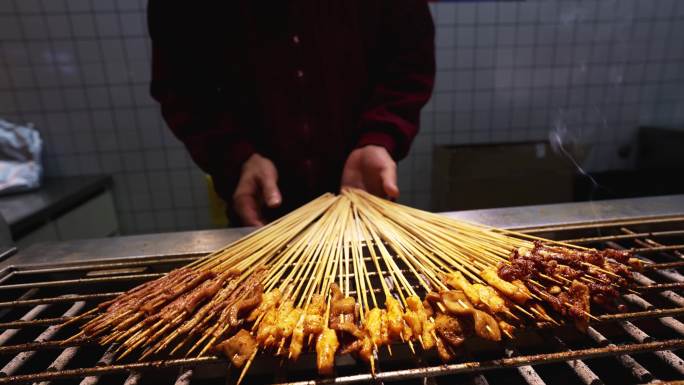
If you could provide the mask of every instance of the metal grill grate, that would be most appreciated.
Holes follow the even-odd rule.
[[[635,248],[641,258],[655,264],[635,278],[642,291],[641,295],[629,294],[622,297],[629,310],[625,313],[600,315],[585,335],[569,327],[540,330],[525,330],[514,340],[499,344],[480,340],[468,341],[459,362],[441,366],[434,355],[424,354],[413,357],[401,346],[393,347],[392,357],[381,351],[379,372],[374,378],[379,381],[452,383],[561,384],[636,384],[684,379],[684,361],[676,351],[684,347],[684,298],[679,294],[684,284],[684,276],[680,272],[684,264],[684,216],[647,219],[525,229],[528,233],[595,247]],[[102,347],[92,344],[61,345],[60,341],[75,333],[75,327],[59,328],[62,322],[146,280],[157,278],[165,272],[201,256],[147,257],[53,265],[10,267],[0,272],[0,370],[0,383],[123,383],[127,384],[160,383],[192,384],[210,383],[229,374],[228,379],[235,378],[224,359],[215,357],[138,362],[112,362],[114,346]],[[298,363],[283,365],[273,357],[260,357],[255,363],[245,383],[342,383],[367,382],[373,379],[365,365],[355,363],[349,356],[338,359],[335,378],[319,379],[315,374],[314,356],[308,353]]]

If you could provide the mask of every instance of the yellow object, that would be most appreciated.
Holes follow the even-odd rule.
[[[209,204],[210,216],[212,224],[217,227],[227,227],[229,223],[226,213],[227,206],[225,201],[219,197],[214,188],[213,178],[209,175],[205,175],[207,186]]]

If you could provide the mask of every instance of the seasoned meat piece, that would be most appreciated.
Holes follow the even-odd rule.
[[[424,299],[422,303],[427,317],[433,317],[434,313],[434,311],[430,302]]]
[[[239,316],[244,313],[253,309],[259,305],[262,299],[262,294],[263,288],[259,283],[253,290],[245,295],[242,299],[238,301],[234,304],[229,307],[228,312],[228,318],[230,326],[236,326],[240,324]]]
[[[413,296],[407,298],[407,310],[404,314],[404,320],[412,331],[412,335],[417,337],[422,335],[423,331],[423,321],[420,315],[424,315],[422,304],[418,298]]]
[[[211,280],[207,280],[195,289],[187,299],[184,306],[187,313],[193,313],[196,307],[204,300],[208,298],[212,298],[222,287],[224,282],[227,277],[221,275]]]
[[[531,298],[532,298],[532,295],[530,291],[524,282],[520,280],[514,280],[510,282],[517,287],[526,297]]]
[[[600,266],[604,263],[605,259],[603,253],[600,252],[596,250],[590,250],[586,252],[585,251],[583,261],[595,265]]]
[[[614,286],[608,284],[604,284],[593,282],[589,282],[591,283],[587,283],[589,290],[592,295],[600,295],[606,299],[612,298],[616,298],[619,296],[619,292],[615,288]]]
[[[323,326],[324,320],[322,316],[325,310],[325,300],[322,295],[317,294],[312,296],[311,302],[307,305],[299,319],[292,333],[289,351],[291,360],[296,361],[301,354],[303,348],[304,340],[307,335],[319,335],[323,330]]]
[[[460,316],[470,315],[474,309],[472,305],[469,301],[464,292],[460,290],[453,290],[449,291],[444,291],[440,292],[441,300],[448,313]]]
[[[424,349],[428,350],[434,347],[434,338],[432,334],[434,331],[434,324],[429,319],[427,314],[428,314],[423,304],[417,296],[411,296],[406,299],[408,309],[404,314],[404,319],[412,330],[412,335],[420,338]]]
[[[187,268],[180,268],[171,271],[166,275],[156,280],[146,282],[129,290],[120,296],[105,302],[100,303],[97,307],[101,310],[106,309],[106,312],[111,313],[118,310],[127,309],[137,310],[143,303],[140,299],[149,295],[152,293],[157,293],[160,287],[162,287],[166,284],[170,284],[184,274],[188,274],[192,273],[192,270]]]
[[[324,321],[323,317],[325,310],[326,303],[325,302],[325,298],[321,295],[317,294],[312,297],[311,302],[306,310],[303,327],[306,334],[319,334],[322,330]]]
[[[411,335],[417,337],[422,335],[422,325],[423,323],[418,312],[411,310],[407,310],[404,314],[403,318],[406,323],[408,328],[411,332],[410,331]]]
[[[407,335],[409,334],[408,330],[410,329],[410,335],[420,339],[423,345],[423,348],[427,350],[432,348],[435,344],[435,340],[433,336],[435,325],[430,320],[427,315],[433,310],[426,307],[426,305],[422,303],[418,297],[414,296],[406,297],[406,312],[404,312],[404,320],[407,326],[405,333]]]
[[[306,314],[304,320],[303,326],[305,334],[318,334],[322,331],[324,324],[323,326],[324,321],[322,316],[318,315],[312,315]]]
[[[507,281],[511,281],[515,279],[529,279],[533,275],[536,270],[534,262],[523,258],[520,258],[515,250],[510,260],[511,264],[499,263],[497,274],[503,279]]]
[[[433,291],[429,291],[431,292],[426,293],[425,300],[434,303],[441,302],[442,300],[441,294]]]
[[[345,297],[344,293],[341,290],[337,283],[332,283],[330,287],[330,292],[332,295],[332,301],[344,299]]]
[[[360,328],[354,323],[350,322],[337,322],[334,324],[331,323],[330,328],[341,332],[345,332],[357,338],[361,338],[365,335],[364,331]]]
[[[488,268],[480,271],[480,276],[490,285],[498,290],[511,300],[521,305],[524,303],[531,298],[523,292],[515,285],[500,278],[497,273],[493,268]]]
[[[541,304],[537,303],[533,303],[532,305],[531,303],[530,309],[534,309],[534,311],[541,315],[541,316],[547,320],[551,318],[550,317],[546,311],[546,310]]]
[[[349,354],[357,352],[361,349],[363,343],[363,339],[357,339],[345,346],[344,346],[340,349],[339,354],[342,355]]]
[[[277,323],[278,319],[278,313],[275,308],[272,308],[267,311],[259,324],[256,338],[260,345],[266,347],[274,345],[279,339]]]
[[[247,318],[247,321],[252,322],[256,320],[260,315],[265,314],[269,310],[277,306],[282,296],[281,291],[277,288],[273,290],[264,294],[261,302],[257,308],[253,310]]]
[[[404,322],[404,324],[402,334],[404,338],[404,340],[408,341],[413,339],[413,329],[409,326],[407,322]],[[404,314],[403,318],[406,319],[405,315]]]
[[[577,269],[581,268],[582,263],[588,263],[600,266],[604,263],[604,254],[596,250],[581,250],[558,246],[549,246],[543,245],[536,249],[538,253],[553,259]]]
[[[471,285],[469,281],[465,278],[461,272],[457,271],[450,274],[446,277],[446,283],[453,288],[462,290],[466,295],[469,298],[470,302],[476,306],[480,304],[480,300],[478,290]]]
[[[644,265],[643,261],[637,258],[629,258],[627,262],[628,265],[634,270],[638,272],[639,272],[643,271]]]
[[[369,336],[365,335],[363,338],[354,340],[354,341],[339,352],[342,354],[357,353],[359,357],[366,362],[369,363],[373,353],[373,345]]]
[[[435,345],[435,341],[434,332],[435,327],[434,322],[426,318],[423,322],[423,334],[421,335],[423,348],[426,350],[432,349]]]
[[[331,306],[331,312],[334,316],[345,315],[354,315],[356,303],[353,297],[345,297],[345,298],[337,300],[332,301]]]
[[[448,362],[453,360],[454,356],[445,345],[441,338],[437,338],[436,337],[435,342],[437,349],[438,355],[443,362]]]
[[[435,319],[435,330],[439,336],[443,339],[450,345],[454,347],[460,346],[465,340],[464,332],[458,319],[447,315],[439,313]]]
[[[555,295],[560,294],[562,290],[559,286],[555,285],[552,285],[548,290],[549,293],[553,295]]]
[[[497,321],[490,315],[483,311],[475,310],[473,314],[473,317],[475,333],[482,338],[494,341],[500,341],[501,337],[500,330]]]
[[[333,373],[335,353],[339,346],[339,344],[335,330],[328,328],[324,328],[324,329],[317,339],[316,345],[317,359],[317,365],[319,374],[324,375],[330,375]]]
[[[546,293],[547,295],[548,296],[544,297],[545,301],[550,305],[553,310],[559,313],[564,314],[565,314],[564,307],[562,302],[559,298],[548,293]]]
[[[632,274],[627,265],[625,265],[617,263],[609,262],[608,261],[604,264],[603,268],[611,272],[625,278],[631,278]]]
[[[568,292],[561,293],[559,296],[560,301],[570,304],[569,309],[567,309],[567,313],[575,320],[575,324],[578,329],[582,331],[586,331],[588,327],[590,308],[590,291],[588,286],[578,281],[573,281]]]
[[[258,347],[256,342],[249,332],[243,329],[240,330],[240,331],[228,339],[216,345],[215,348],[217,351],[221,352],[238,368],[242,367],[245,363],[256,351]]]
[[[397,338],[401,336],[404,328],[403,317],[403,313],[401,307],[399,303],[395,298],[390,297],[386,299],[386,313],[388,333],[391,338]]]
[[[206,280],[214,278],[215,274],[210,271],[201,271],[192,274],[182,282],[172,286],[165,287],[162,292],[153,299],[144,303],[140,309],[147,314],[152,314],[166,303],[168,303],[176,299],[181,295],[186,294]]]
[[[630,258],[633,257],[633,252],[629,250],[606,249],[602,251],[604,257],[613,259],[618,262],[623,263],[627,263]]]
[[[554,273],[559,276],[563,277],[569,280],[573,280],[578,278],[582,276],[583,272],[579,270],[577,270],[571,267],[563,265],[557,265],[552,274]]]
[[[280,338],[289,338],[292,334],[294,330],[296,325],[303,313],[303,310],[299,308],[294,308],[294,309],[290,307],[291,310],[288,311],[284,309],[279,311],[278,316],[278,320],[277,324],[278,328],[278,334]]]
[[[304,320],[305,316],[302,316],[298,322],[292,333],[289,349],[289,357],[292,361],[296,361],[299,357],[302,351],[303,347],[305,334],[304,327]]]
[[[377,347],[387,344],[389,341],[387,316],[386,311],[378,308],[372,308],[366,315],[364,321],[364,328],[370,337],[373,344]]]
[[[311,296],[311,301],[307,309],[307,314],[316,314],[320,315],[324,314],[326,306],[326,300],[324,296],[320,294],[315,294]]]
[[[185,311],[185,307],[186,301],[192,293],[188,292],[175,299],[170,303],[162,307],[155,315],[160,315],[163,320],[169,321],[176,317],[180,314]]]
[[[509,311],[505,301],[499,295],[491,286],[483,285],[476,283],[472,285],[477,291],[481,302],[487,306],[492,312],[497,313],[501,313]]]
[[[492,312],[496,313],[503,312],[508,312],[509,310],[506,305],[505,302],[492,287],[484,285],[478,284],[473,284],[472,287],[476,289],[481,302],[489,308]]]
[[[335,330],[342,331],[352,334],[357,338],[361,338],[364,334],[356,325],[356,321],[357,305],[354,298],[344,296],[339,288],[335,283],[331,287],[332,296],[330,310],[329,327]]]
[[[512,336],[516,328],[512,325],[502,320],[499,320],[498,324],[501,331],[508,335],[508,336]]]
[[[559,313],[564,314],[564,307],[562,303],[559,298],[551,294],[545,290],[539,288],[534,286],[530,286],[531,291],[532,291],[545,301],[546,303],[550,305],[553,310]]]

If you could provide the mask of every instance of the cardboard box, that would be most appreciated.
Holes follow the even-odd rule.
[[[448,211],[564,202],[573,200],[573,182],[575,170],[571,162],[563,156],[553,152],[547,143],[496,144],[459,146],[453,145],[435,147],[433,154],[433,183],[432,208],[436,211]]]

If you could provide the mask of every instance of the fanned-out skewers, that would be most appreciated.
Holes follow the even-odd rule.
[[[73,338],[97,339],[101,344],[118,343],[118,359],[133,355],[143,359],[157,355],[196,357],[221,352],[244,374],[259,350],[296,361],[304,351],[315,351],[320,374],[332,374],[336,354],[351,354],[364,361],[375,371],[378,349],[391,349],[392,343],[406,343],[414,353],[435,349],[443,361],[453,360],[466,338],[476,337],[494,341],[513,337],[517,328],[559,325],[569,319],[583,331],[591,320],[591,304],[619,309],[616,300],[619,294],[629,290],[631,271],[641,265],[628,251],[590,249],[452,219],[389,202],[358,190],[346,189],[338,197],[328,193],[267,226],[202,259],[135,288],[85,314],[94,315]]]

